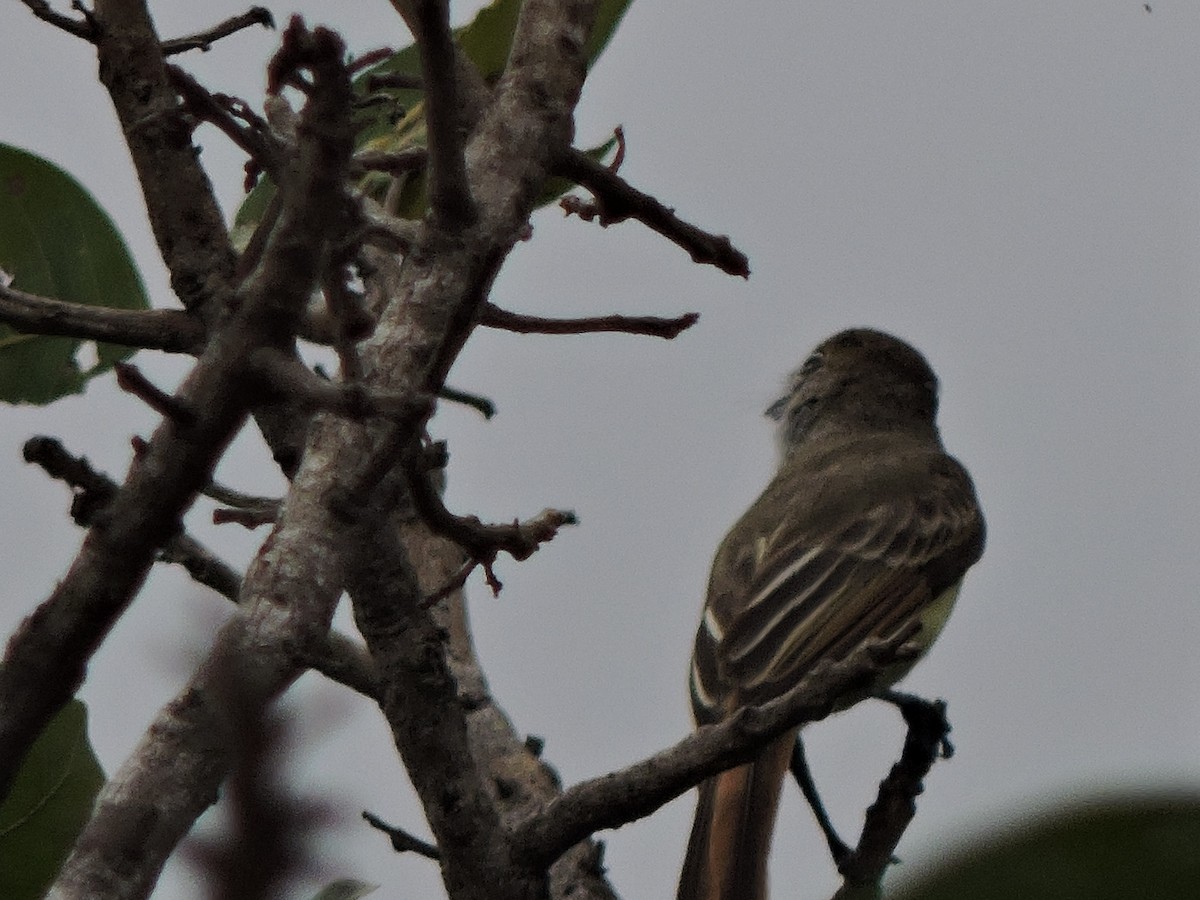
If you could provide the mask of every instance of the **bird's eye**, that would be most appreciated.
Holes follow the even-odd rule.
[[[764,414],[770,419],[778,421],[782,419],[786,410],[790,395],[785,395],[777,400],[768,407]]]
[[[819,352],[814,352],[803,364],[798,372],[799,379],[809,376],[822,367],[823,363],[823,355]]]

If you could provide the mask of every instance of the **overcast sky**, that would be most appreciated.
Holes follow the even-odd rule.
[[[486,423],[469,410],[443,409],[431,429],[451,447],[449,504],[499,520],[557,505],[576,509],[582,522],[524,563],[501,560],[499,601],[473,580],[470,607],[494,692],[521,729],[546,738],[546,753],[568,783],[621,766],[679,739],[690,726],[684,682],[711,554],[725,531],[766,482],[773,467],[773,435],[761,412],[812,346],[841,327],[870,324],[907,338],[926,354],[942,380],[944,442],[972,471],[989,523],[988,547],[937,647],[904,684],[915,692],[948,698],[958,755],[934,768],[900,852],[910,873],[993,823],[1114,786],[1200,785],[1197,438],[1200,327],[1200,4],[1159,0],[1148,14],[1139,1],[724,4],[707,0],[640,0],[593,73],[578,109],[579,141],[593,144],[623,123],[630,145],[623,175],[701,226],[730,235],[752,260],[748,282],[693,265],[683,252],[632,222],[603,231],[549,209],[534,217],[535,239],[516,248],[491,297],[501,306],[544,315],[701,312],[700,324],[672,343],[628,336],[529,337],[477,332],[450,376],[454,385],[493,397],[500,415]],[[36,21],[20,3],[0,3],[0,139],[45,155],[82,179],[125,232],[157,305],[174,305],[90,48]],[[48,409],[0,408],[0,562],[4,634],[49,593],[81,539],[66,515],[67,491],[20,461],[20,444],[33,433],[52,433],[117,477],[128,465],[130,435],[152,429],[152,415],[106,380]],[[361,808],[425,833],[380,716],[361,699],[307,676],[290,696],[307,721],[295,765],[305,790],[334,804],[345,820],[321,846],[323,872],[382,883],[379,898],[443,897],[434,865],[395,855],[356,819]],[[86,688],[94,741],[110,773],[182,680],[228,606],[174,571],[159,570],[95,661]],[[904,734],[895,712],[867,704],[808,730],[814,772],[837,822],[851,835]],[[649,819],[606,836],[612,881],[627,898],[672,897],[694,802],[690,794]],[[772,877],[778,897],[828,897],[837,879],[797,791],[786,790]],[[275,35],[254,32],[180,59],[212,87],[258,102]],[[389,3],[267,3],[281,23],[294,8],[342,30],[354,51],[407,43]],[[220,468],[222,480],[255,493],[282,489],[255,433],[246,432]],[[189,33],[242,5],[153,2],[163,35]],[[198,507],[188,520],[196,534],[242,565],[264,535],[206,525],[212,507]],[[236,208],[242,159],[208,130],[201,134],[223,204]],[[172,863],[156,898],[199,897],[187,867]],[[181,377],[183,361],[144,353],[138,363],[164,386]]]

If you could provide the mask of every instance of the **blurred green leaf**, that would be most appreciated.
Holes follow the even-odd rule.
[[[392,152],[427,144],[422,97],[420,90],[389,88],[375,92],[372,99],[388,98],[388,102],[365,104],[360,114],[360,129],[357,141],[358,148]],[[471,23],[455,30],[457,40],[488,82],[492,82],[500,75],[507,61],[521,5],[521,0],[497,0],[480,10]],[[632,0],[602,0],[587,46],[588,63],[594,63],[609,42]],[[275,189],[264,178],[248,195],[234,219],[234,239],[237,246],[244,247]],[[420,75],[420,60],[416,45],[409,45],[358,76],[355,83],[360,100],[367,100],[366,82],[373,75],[385,74]],[[400,215],[414,219],[423,215],[427,205],[424,174],[418,173],[408,177],[401,186],[397,208]],[[367,175],[360,184],[360,189],[380,200],[392,179],[382,175]],[[538,201],[539,207],[552,203],[572,186],[564,179],[554,179]],[[610,140],[586,152],[599,160],[610,151],[615,142]]]
[[[312,900],[358,900],[374,892],[380,885],[371,884],[355,879],[340,879],[327,885],[313,896]]]
[[[1108,900],[1151,898],[1155,900],[1194,900],[1200,892],[1200,793],[1181,791],[1173,794],[1135,795],[1123,799],[1109,796],[1036,818],[1022,824],[979,839],[975,845],[889,895],[892,900]]]
[[[31,900],[42,897],[91,812],[94,799],[104,781],[104,776],[87,737],[87,708],[81,701],[73,700],[51,722],[33,745],[17,776],[9,796],[0,807],[0,896],[8,900]]]
[[[138,271],[116,227],[91,196],[74,178],[44,159],[11,146],[0,144],[0,268],[16,289],[73,303],[131,309],[146,309],[148,302]],[[0,400],[12,403],[46,404],[65,395],[80,392],[88,379],[109,369],[114,362],[132,355],[134,348],[98,343],[95,363],[84,368],[76,359],[83,342],[72,338],[26,335],[0,324]]]

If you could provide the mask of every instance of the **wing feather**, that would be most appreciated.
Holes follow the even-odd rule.
[[[841,659],[868,639],[889,637],[915,619],[976,560],[982,551],[983,525],[968,476],[956,461],[942,453],[925,450],[911,458],[884,458],[865,483],[845,485],[842,493],[830,490],[839,473],[808,466],[803,484],[781,474],[727,538],[714,563],[705,618],[698,635],[692,677],[694,706],[700,703],[710,717],[717,717],[735,693],[741,701],[769,699],[798,681],[819,659]],[[773,521],[756,521],[756,509],[775,512]]]

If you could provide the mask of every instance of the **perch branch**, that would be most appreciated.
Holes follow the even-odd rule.
[[[939,755],[946,755],[946,739],[949,729],[945,714],[945,702],[930,702],[907,695],[894,695],[908,727],[901,757],[881,783],[876,801],[868,808],[858,845],[839,866],[845,882],[835,895],[835,900],[857,900],[878,895],[879,886],[887,867],[894,861],[894,852],[902,836],[915,814],[915,800],[923,791],[923,780]]]
[[[908,643],[916,631],[914,626],[886,640],[866,644],[842,660],[818,666],[788,693],[762,706],[744,709],[718,724],[702,727],[679,743],[623,770],[572,786],[520,826],[514,838],[515,848],[542,861],[552,860],[573,844],[600,829],[617,827],[645,816],[707,778],[747,761],[767,742],[797,725],[818,720],[831,713],[834,701],[844,693],[869,684],[881,666],[914,656],[919,650]]]

